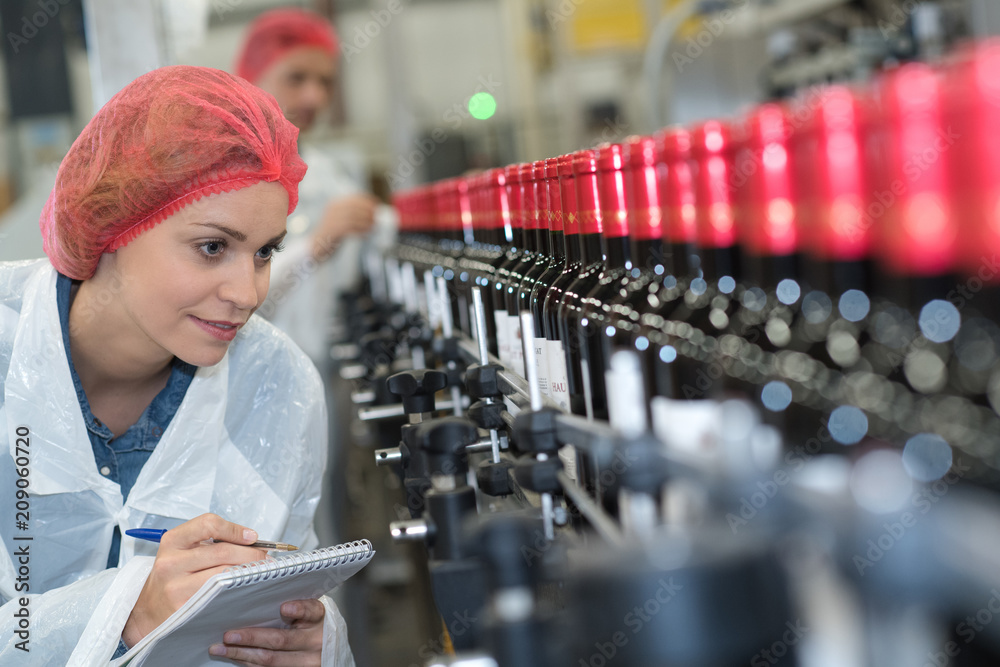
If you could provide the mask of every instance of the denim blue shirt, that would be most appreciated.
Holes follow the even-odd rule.
[[[60,274],[57,279],[57,303],[64,344],[71,374],[91,443],[98,471],[105,477],[120,484],[123,499],[127,497],[139,474],[180,405],[197,368],[175,358],[167,384],[157,395],[135,423],[123,434],[116,437],[109,428],[94,416],[71,358],[69,335],[69,315],[72,280]],[[119,557],[121,534],[116,526],[106,567],[116,567]]]

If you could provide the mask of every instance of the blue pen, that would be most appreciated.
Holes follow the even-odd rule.
[[[129,529],[124,532],[128,536],[154,542],[160,542],[162,535],[166,532],[166,529],[158,529],[141,528],[137,529]],[[286,551],[291,551],[298,550],[297,546],[285,543],[265,541],[257,541],[247,546],[269,550]]]

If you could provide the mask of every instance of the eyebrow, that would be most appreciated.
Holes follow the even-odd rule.
[[[209,227],[217,230],[231,237],[239,242],[246,242],[247,238],[246,234],[226,226],[215,223],[195,223],[200,226]],[[275,245],[281,242],[287,234],[287,229],[278,235],[269,240],[265,245]]]

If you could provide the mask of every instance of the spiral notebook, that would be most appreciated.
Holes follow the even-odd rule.
[[[368,539],[310,551],[293,553],[232,568],[211,578],[178,610],[124,655],[110,663],[111,667],[140,667],[212,666],[230,662],[208,656],[209,645],[220,642],[225,632],[243,627],[262,626],[277,627],[281,625],[279,610],[282,603],[292,600],[316,598],[337,587],[364,567],[375,554]]]

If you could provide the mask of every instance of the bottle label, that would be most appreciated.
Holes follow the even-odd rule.
[[[539,385],[542,395],[551,397],[549,378],[548,351],[548,341],[542,337],[540,338],[535,338],[533,342],[534,354],[537,370]]]
[[[501,363],[505,366],[509,366],[509,344],[507,338],[507,314],[505,310],[495,310],[494,315],[499,358]]]
[[[578,479],[577,472],[577,451],[573,445],[565,445],[558,450],[558,456],[562,463],[564,471],[569,478],[575,481]]]
[[[564,411],[570,412],[570,396],[568,388],[568,374],[565,354],[561,340],[551,340],[547,341],[549,348],[547,357],[549,368],[548,374],[551,399]]]
[[[507,315],[508,344],[510,349],[510,370],[524,378],[525,376],[523,346],[522,341],[519,316],[515,315]]]

